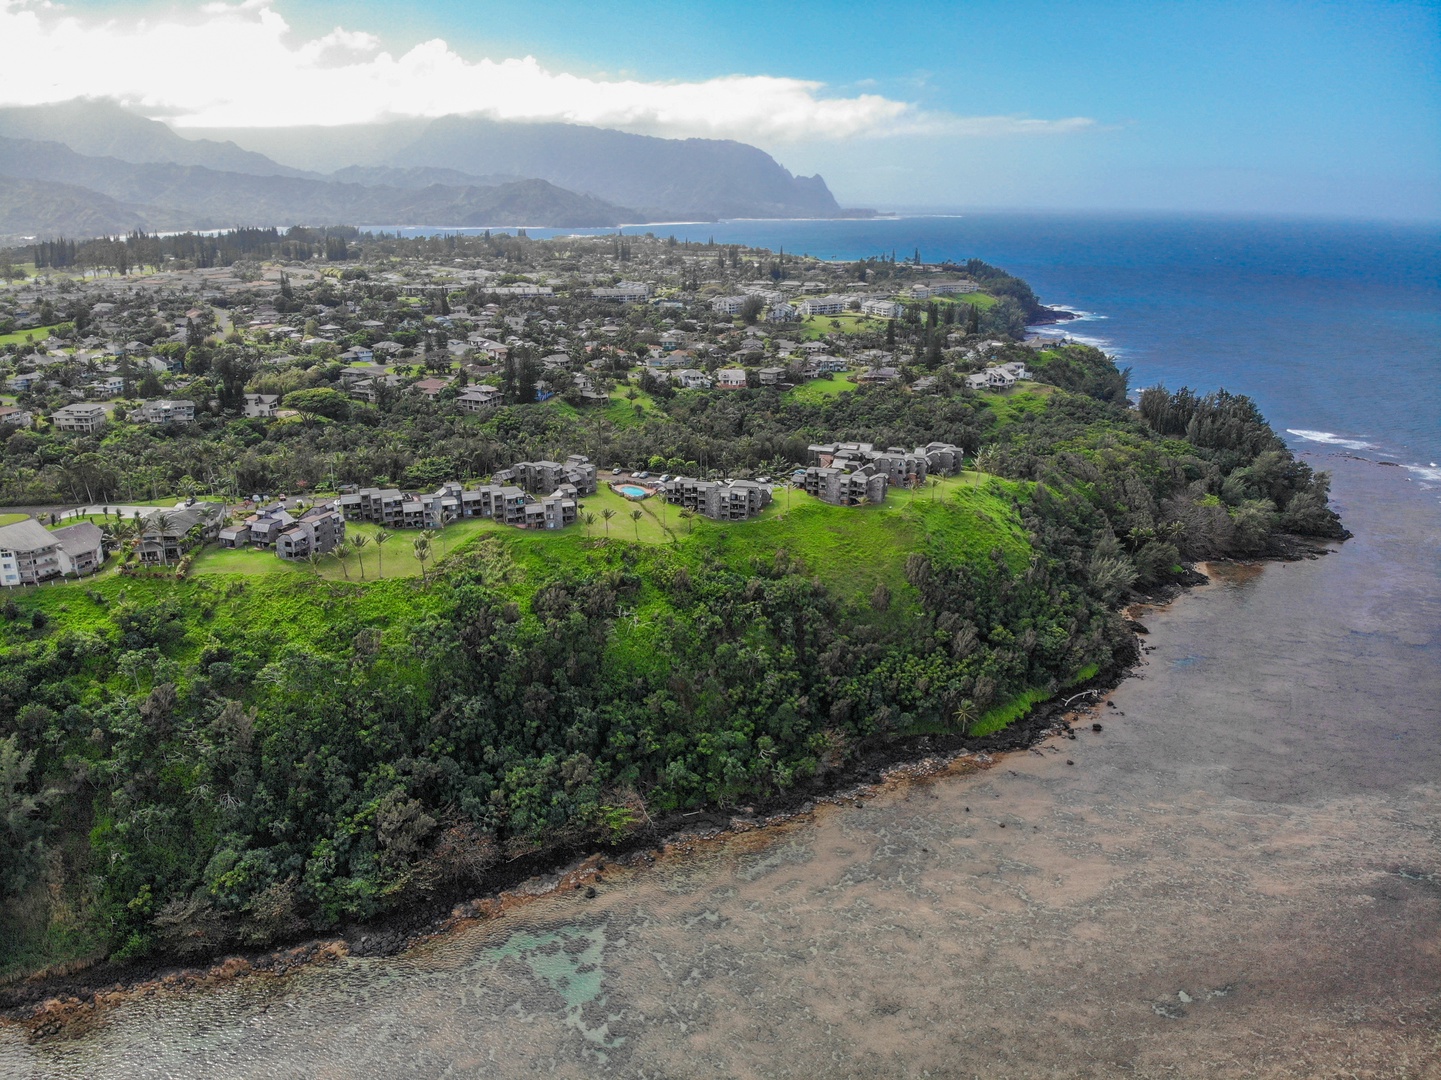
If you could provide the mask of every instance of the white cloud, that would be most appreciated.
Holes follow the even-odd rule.
[[[393,117],[477,113],[507,120],[556,120],[671,136],[728,137],[761,144],[929,133],[969,136],[1061,134],[1092,126],[1089,119],[1037,120],[1018,117],[961,117],[924,111],[912,104],[873,93],[829,97],[822,83],[784,77],[737,75],[696,82],[649,82],[633,78],[592,78],[548,70],[533,58],[468,61],[439,39],[422,42],[397,57],[373,34],[338,27],[324,37],[298,42],[272,0],[208,3],[191,12],[144,18],[101,18],[73,13],[43,0],[0,0],[0,40],[6,43],[6,77],[0,84],[0,99],[12,104],[34,104],[78,97],[113,97],[182,127],[330,125]]]

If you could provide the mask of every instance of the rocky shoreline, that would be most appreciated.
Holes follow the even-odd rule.
[[[1150,593],[1134,596],[1123,613],[1135,636],[1135,652],[1087,682],[1073,687],[1064,699],[1038,704],[1023,719],[992,735],[974,739],[960,734],[906,736],[876,742],[847,767],[817,778],[805,788],[740,808],[711,808],[671,815],[651,823],[608,848],[580,844],[529,855],[492,870],[485,893],[477,898],[474,888],[458,888],[420,898],[408,908],[372,922],[344,927],[334,934],[261,950],[227,952],[206,966],[162,960],[124,964],[68,965],[17,977],[0,986],[0,1022],[22,1026],[31,1038],[42,1038],[86,1024],[108,1008],[137,995],[193,991],[249,975],[280,976],[308,964],[329,962],[347,956],[382,956],[398,954],[422,942],[564,890],[596,890],[608,865],[643,867],[669,854],[684,854],[697,844],[786,823],[811,812],[821,803],[852,803],[876,795],[884,786],[935,775],[990,767],[1001,753],[1030,750],[1049,737],[1077,738],[1077,730],[1103,730],[1095,715],[1110,704],[1105,695],[1136,673],[1148,629],[1131,617],[1137,608],[1162,607],[1210,578],[1189,566],[1181,580]],[[1265,556],[1265,561],[1291,561],[1323,555],[1326,547],[1298,538],[1288,538]]]

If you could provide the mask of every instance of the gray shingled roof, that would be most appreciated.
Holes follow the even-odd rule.
[[[54,545],[58,542],[54,536],[34,519],[28,519],[6,526],[0,527],[0,548],[16,551],[30,551]]]

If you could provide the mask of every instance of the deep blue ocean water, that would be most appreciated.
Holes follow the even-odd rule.
[[[1264,219],[1049,215],[1008,213],[845,221],[744,221],[630,227],[624,231],[756,245],[831,259],[920,253],[925,262],[978,257],[1027,279],[1044,302],[1087,313],[1084,320],[1064,324],[1064,332],[1104,347],[1133,369],[1132,385],[1226,389],[1251,396],[1296,449],[1338,447],[1408,466],[1415,481],[1440,483],[1441,431],[1441,226]],[[559,230],[530,229],[530,236],[555,235]]]

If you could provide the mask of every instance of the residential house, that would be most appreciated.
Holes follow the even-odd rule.
[[[670,376],[671,381],[683,389],[709,389],[713,384],[712,379],[703,372],[697,369],[686,368],[673,372]]]
[[[861,307],[862,312],[867,315],[889,318],[899,318],[903,313],[903,308],[900,303],[886,299],[871,298],[863,301]]]
[[[727,368],[716,371],[716,388],[728,390],[745,389],[747,385],[746,373],[743,369],[735,368]]]
[[[183,553],[198,543],[217,539],[225,517],[224,507],[217,503],[197,503],[190,507],[154,511],[142,518],[139,551],[141,561],[153,564],[168,564],[179,560]]]
[[[818,297],[809,297],[801,300],[797,306],[797,313],[803,316],[822,315],[834,315],[841,314],[847,311],[852,298],[844,295],[834,294]]]
[[[557,493],[537,501],[524,503],[522,528],[557,529],[573,524],[578,520],[578,501],[574,498]]]
[[[99,429],[107,420],[107,413],[102,405],[93,403],[75,403],[56,410],[50,417],[57,430],[82,433],[92,433]]]
[[[64,572],[59,541],[34,518],[0,527],[0,585],[10,586],[39,584],[59,577]]]
[[[815,375],[828,373],[833,374],[842,374],[849,370],[849,362],[842,358],[821,354],[811,354],[806,362],[806,368],[807,374]]]
[[[104,561],[104,535],[99,527],[88,521],[52,530],[49,535],[57,543],[62,575],[79,577],[89,575],[99,571]]]
[[[460,394],[456,400],[457,406],[464,411],[471,412],[480,412],[499,405],[502,399],[502,393],[497,387],[486,385],[472,386]]]
[[[749,297],[744,295],[715,297],[710,304],[714,313],[730,316],[736,316],[741,314]]]
[[[747,480],[713,481],[679,477],[661,485],[661,494],[668,502],[717,521],[743,521],[758,515],[773,500],[769,485]]]
[[[345,538],[346,526],[342,511],[333,503],[318,504],[305,512],[278,536],[275,545],[276,555],[283,559],[303,559],[312,554],[324,554],[332,550]]]
[[[622,281],[611,287],[596,288],[592,290],[592,296],[596,299],[613,301],[623,303],[636,303],[643,302],[650,296],[650,285],[644,282]]]
[[[129,414],[129,418],[136,423],[164,424],[177,423],[192,423],[195,418],[195,402],[186,400],[166,400],[162,399],[147,402]]]
[[[1001,365],[990,365],[981,372],[966,376],[966,385],[973,390],[1002,390],[1012,388],[1018,380],[1029,379],[1030,375],[1022,362],[1012,361]]]
[[[342,386],[348,388],[364,380],[368,380],[381,373],[381,369],[374,366],[358,366],[350,365],[341,369],[339,375]]]
[[[30,428],[33,423],[33,416],[28,410],[15,406],[0,406],[0,425],[10,425],[21,428]]]
[[[526,491],[534,493],[551,493],[566,484],[572,485],[580,494],[593,494],[597,488],[597,470],[587,457],[580,455],[570,455],[564,464],[552,461],[520,462],[494,476],[493,480],[515,483]]]
[[[820,500],[834,505],[849,506],[860,505],[862,501],[877,504],[885,500],[889,481],[885,473],[877,471],[868,465],[852,473],[840,468],[813,466],[806,469],[804,475],[804,487],[807,493]]]
[[[400,387],[401,381],[400,376],[381,374],[371,379],[354,383],[350,388],[350,396],[355,399],[374,404],[384,389]]]
[[[940,475],[954,475],[960,472],[963,466],[964,452],[961,448],[952,444],[937,442],[932,442],[918,448],[913,452],[926,458],[928,472]]]
[[[118,376],[108,376],[99,379],[89,385],[89,390],[92,396],[103,398],[109,398],[117,396],[123,393],[125,388],[125,380]]]
[[[772,323],[794,322],[798,316],[797,308],[789,303],[781,302],[770,305],[765,316],[765,321]]]
[[[410,390],[432,399],[437,398],[444,389],[451,385],[448,379],[436,377],[431,377],[419,380],[410,385]]]
[[[859,383],[872,384],[893,382],[900,378],[900,371],[894,367],[882,366],[866,368],[857,378]]]
[[[761,386],[775,386],[780,384],[785,378],[787,374],[787,369],[783,367],[766,367],[758,370],[758,379]]]
[[[246,393],[243,397],[242,408],[243,416],[251,418],[273,419],[277,414],[280,396],[271,394]]]

